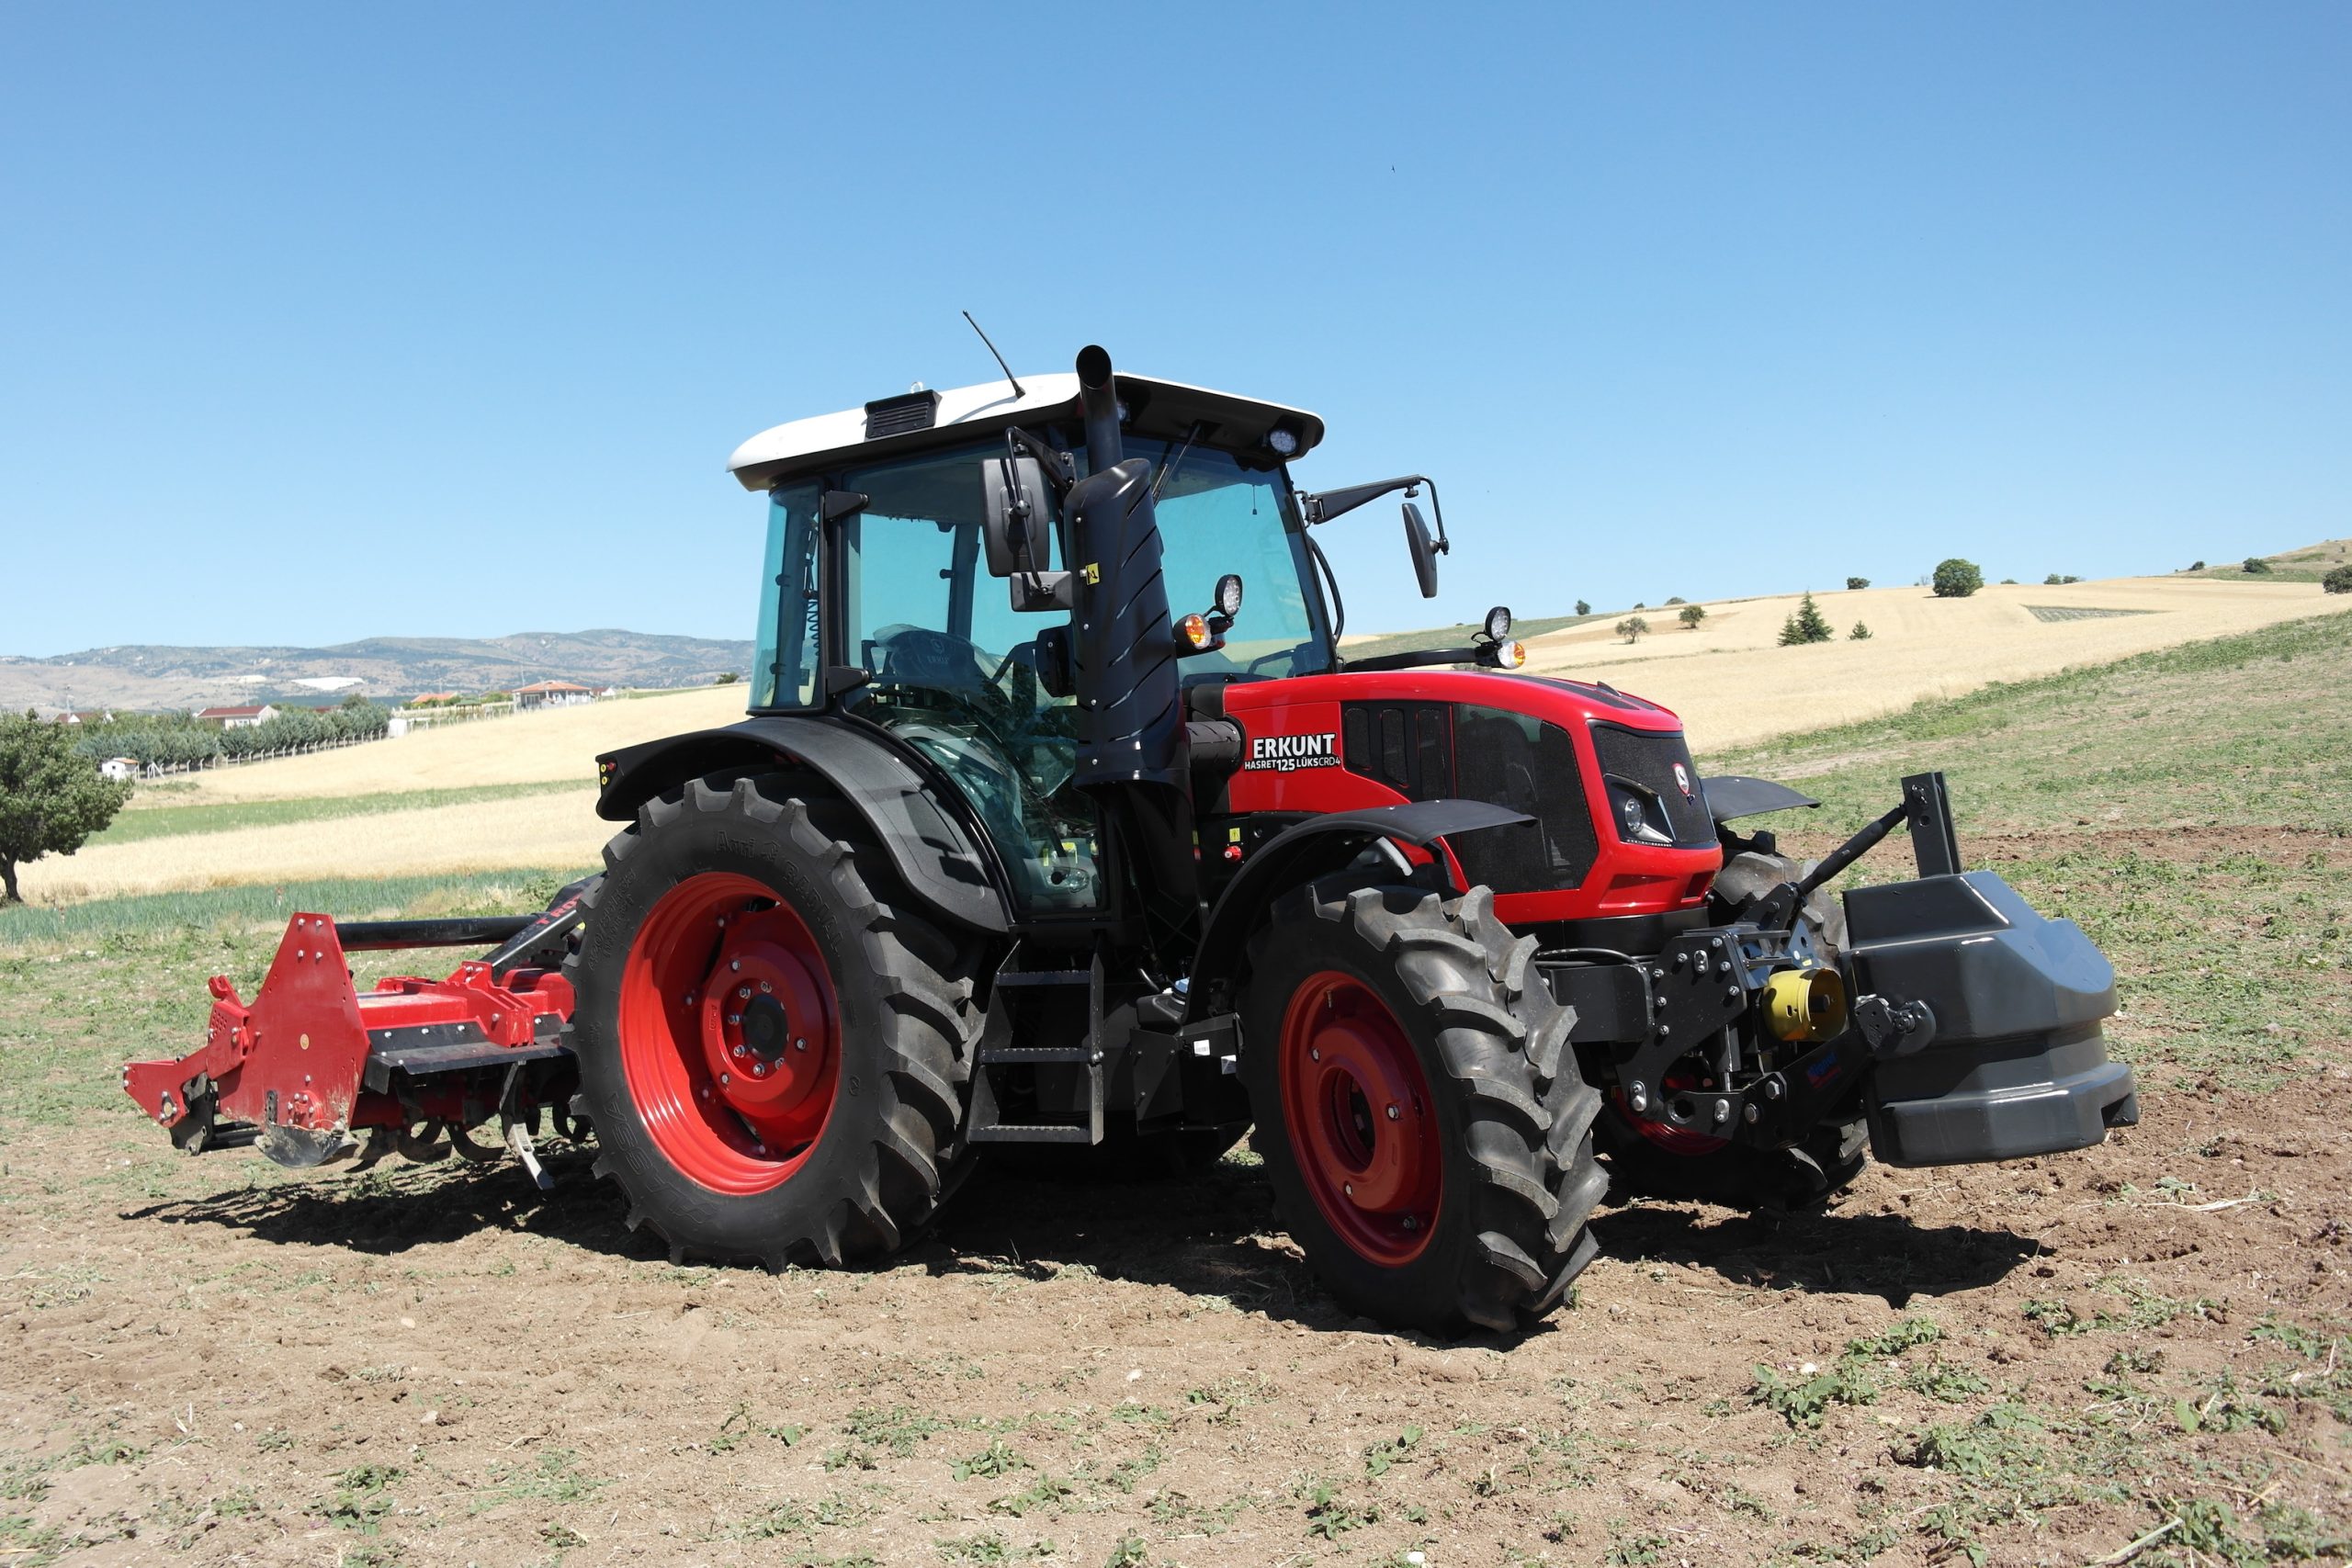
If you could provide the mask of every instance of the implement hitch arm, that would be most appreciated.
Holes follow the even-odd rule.
[[[1860,830],[1817,863],[1814,870],[1798,882],[1784,883],[1758,900],[1749,917],[1767,929],[1792,929],[1806,900],[1877,845],[1898,825],[1909,825],[1919,876],[1957,875],[1962,869],[1945,779],[1939,771],[1905,777],[1902,803]]]

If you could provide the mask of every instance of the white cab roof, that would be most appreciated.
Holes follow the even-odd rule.
[[[867,406],[781,423],[745,441],[729,459],[729,469],[748,491],[765,490],[785,479],[889,454],[946,445],[958,436],[981,436],[1016,425],[1060,420],[1075,427],[1080,418],[1078,377],[1068,372],[1023,378],[1019,394],[1006,379],[938,391],[935,418],[926,428],[867,439]],[[1129,434],[1148,438],[1183,438],[1199,421],[1216,427],[1203,443],[1232,450],[1263,449],[1264,437],[1280,423],[1297,435],[1296,458],[1313,448],[1325,434],[1322,421],[1312,412],[1201,388],[1120,373],[1114,378],[1117,394],[1130,411]]]

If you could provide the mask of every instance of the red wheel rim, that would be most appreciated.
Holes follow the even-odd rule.
[[[655,1145],[679,1171],[712,1191],[741,1195],[770,1190],[791,1178],[806,1161],[829,1122],[839,1069],[838,1006],[827,967],[804,921],[763,884],[745,875],[707,872],[685,879],[662,896],[640,925],[625,966],[617,1010],[621,1066],[629,1095]]]
[[[1646,1141],[1667,1152],[1681,1156],[1701,1156],[1713,1153],[1730,1145],[1728,1139],[1665,1120],[1634,1113],[1622,1088],[1612,1091],[1615,1107],[1627,1123]],[[1699,1076],[1687,1066],[1679,1066],[1668,1070],[1659,1087],[1660,1099],[1703,1093]]]
[[[1374,1263],[1392,1267],[1408,1263],[1427,1247],[1437,1223],[1442,1182],[1442,1143],[1420,1061],[1403,1026],[1383,1000],[1363,981],[1327,970],[1310,976],[1295,991],[1285,1013],[1279,1046],[1280,1090],[1288,1139],[1303,1179],[1324,1219],[1351,1249]]]

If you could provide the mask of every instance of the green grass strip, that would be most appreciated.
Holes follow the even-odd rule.
[[[358,877],[303,880],[107,898],[65,906],[0,907],[0,949],[82,942],[113,934],[205,928],[224,923],[276,925],[301,910],[323,911],[343,919],[394,918],[413,915],[484,915],[525,913],[543,908],[557,889],[586,870],[522,869],[374,878]]]

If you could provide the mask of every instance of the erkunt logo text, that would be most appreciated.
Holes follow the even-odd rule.
[[[1245,771],[1267,771],[1288,772],[1305,768],[1335,767],[1340,762],[1336,753],[1336,731],[1294,735],[1251,737],[1250,756],[1244,766]]]

